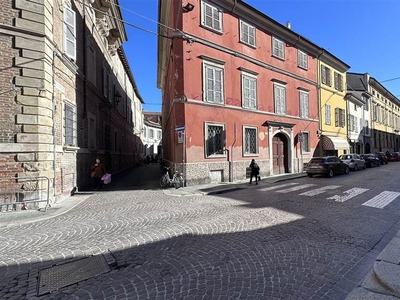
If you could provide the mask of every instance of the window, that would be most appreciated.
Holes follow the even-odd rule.
[[[322,83],[327,85],[330,86],[331,86],[331,70],[325,66],[323,64],[321,67],[321,77]]]
[[[242,73],[242,104],[243,108],[254,109],[256,109],[257,105],[257,78],[254,76],[244,73]]]
[[[325,124],[327,125],[331,125],[331,109],[330,105],[325,105]]]
[[[149,129],[149,139],[154,139],[154,130],[153,129]]]
[[[207,102],[217,104],[224,104],[223,91],[223,87],[224,71],[222,66],[208,62],[203,62],[204,77],[205,75],[204,82],[204,101]]]
[[[286,87],[283,85],[274,83],[274,95],[275,109],[275,113],[277,114],[284,115],[286,112]]]
[[[214,6],[210,5],[210,4],[203,1],[202,4],[202,25],[213,30],[220,32],[222,32],[222,11]]]
[[[160,141],[161,137],[161,131],[158,130],[157,133],[157,139],[159,139]]]
[[[367,97],[362,97],[365,102],[364,109],[366,111],[370,110],[369,109],[369,102],[368,104],[369,100]]]
[[[256,46],[255,34],[256,30],[255,27],[241,20],[240,21],[240,41],[254,47]]]
[[[96,122],[95,118],[90,117],[89,120],[89,149],[97,149],[96,140]]]
[[[279,58],[284,59],[285,59],[285,45],[282,41],[277,39],[278,38],[273,37],[272,39],[273,45],[272,44],[273,51],[273,55]]]
[[[344,91],[343,90],[343,79],[342,75],[336,72],[334,72],[334,86],[336,90]]]
[[[308,118],[309,116],[309,96],[308,92],[302,91],[299,92],[300,104],[300,117],[303,118]]]
[[[303,131],[300,136],[301,138],[300,137],[301,144],[301,148],[303,153],[306,152],[310,152],[309,132],[305,132]]]
[[[298,66],[305,69],[308,69],[308,57],[306,53],[300,50],[298,50]]]
[[[244,127],[243,142],[243,147],[245,156],[246,155],[256,154],[258,153],[257,136],[257,128],[249,127]]]
[[[345,109],[335,108],[335,126],[338,127],[345,127]]]
[[[111,150],[111,141],[110,130],[110,126],[106,124],[104,126],[104,150],[109,151]]]
[[[112,101],[112,97],[111,95],[112,91],[111,84],[111,78],[109,69],[106,65],[106,63],[103,63],[102,73],[102,77],[103,95],[110,101]]]
[[[64,145],[69,146],[73,147],[77,146],[77,118],[76,107],[70,103],[65,101],[64,106],[64,138],[65,136]]]
[[[223,151],[225,144],[225,130],[224,125],[212,124],[206,124],[205,131],[205,139],[206,137],[205,143],[206,145],[205,149],[206,153],[206,157],[208,157],[218,155],[224,155]]]
[[[65,6],[64,11],[64,48],[65,52],[70,58],[75,60],[76,58],[76,19],[75,12],[71,9]]]

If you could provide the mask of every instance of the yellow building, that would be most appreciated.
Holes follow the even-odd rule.
[[[346,94],[346,73],[350,66],[349,66],[325,50],[318,58],[318,66],[317,73],[319,88],[318,98],[319,96],[320,127],[317,133],[320,139],[319,146],[316,151],[318,156],[334,155],[338,156],[345,153],[349,153],[350,147],[347,138],[347,118],[345,94]]]

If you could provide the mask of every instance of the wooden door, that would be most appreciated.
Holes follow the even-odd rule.
[[[278,134],[273,137],[272,145],[273,149],[273,175],[286,173],[288,172],[287,147],[287,141],[285,136],[281,134]]]

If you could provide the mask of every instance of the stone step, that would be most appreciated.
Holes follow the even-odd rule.
[[[400,298],[400,265],[384,261],[375,261],[373,269],[373,273],[378,283],[387,291],[392,295]]]
[[[360,286],[353,290],[346,298],[346,300],[398,300],[399,298],[394,295],[381,284],[376,277],[373,270],[371,270],[364,279]]]

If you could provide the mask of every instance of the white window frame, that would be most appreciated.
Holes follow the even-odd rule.
[[[75,11],[70,8],[66,6],[64,8],[64,37],[63,35],[64,43],[64,53],[71,58],[71,59],[76,60],[76,15]],[[68,17],[72,17],[72,21],[70,18]],[[72,49],[69,48],[72,47]]]
[[[306,70],[308,70],[308,57],[307,53],[304,52],[299,49],[298,50],[298,67],[302,68]]]
[[[211,126],[215,126],[222,127],[222,134],[224,134],[226,129],[226,128],[225,124],[221,123],[205,122],[204,127],[205,125],[204,132],[204,145],[205,157],[208,158],[222,157],[226,157],[226,155],[225,153],[215,154],[208,154],[208,142],[207,144],[208,136],[208,127]],[[226,140],[226,133],[225,136],[223,136],[221,148],[223,149],[225,148]]]
[[[331,106],[329,105],[325,105],[325,124],[327,125],[331,125]]]
[[[218,64],[210,61],[204,60],[203,61],[203,101],[209,103],[222,105],[225,103],[224,94],[224,65]],[[213,80],[212,84],[215,85],[216,83],[215,74],[216,76],[217,72],[221,72],[221,86],[220,91],[218,91],[214,89],[209,89],[209,86],[211,83],[207,78],[209,69],[213,71]],[[213,93],[213,98],[211,101],[209,98],[209,90]],[[220,101],[216,101],[217,95],[217,93],[220,93]]]
[[[285,43],[275,37],[272,37],[272,50],[273,56],[274,56],[283,60],[285,59]]]
[[[240,41],[244,43],[253,47],[256,47],[256,27],[242,20],[240,20]],[[247,36],[246,33],[246,29],[247,31]]]
[[[242,90],[242,107],[248,109],[257,109],[257,76],[250,74],[246,72],[242,72],[241,76]],[[248,88],[246,85],[248,82]]]
[[[205,1],[202,1],[201,12],[201,25],[216,32],[221,33],[223,32],[223,15],[222,10],[211,4]],[[211,10],[211,16],[207,16],[206,13],[209,10]],[[213,24],[207,24],[210,19],[211,17],[211,23]],[[219,24],[219,29],[217,26],[216,22],[220,23]]]
[[[258,143],[258,128],[254,126],[243,126],[243,130],[242,134],[243,138],[243,143],[242,147],[243,151],[243,156],[252,156],[257,155],[259,154]],[[255,147],[254,152],[248,152],[246,146],[247,138],[246,133],[246,129],[253,130],[255,130]]]
[[[299,95],[300,113],[300,117],[308,119],[309,117],[309,93],[306,91],[299,90]]]
[[[274,83],[274,102],[275,114],[281,115],[285,115],[286,113],[286,86],[282,84],[276,83]],[[279,90],[279,95],[278,93]],[[283,92],[283,96],[282,94]]]
[[[75,104],[70,101],[66,100],[64,100],[63,107],[63,142],[64,148],[76,148],[77,146],[77,108]],[[69,134],[67,134],[67,133],[69,130],[73,131]],[[69,115],[69,113],[72,113],[72,119]],[[67,112],[67,108],[69,108],[70,109],[68,113]],[[72,138],[72,141],[69,140]]]

